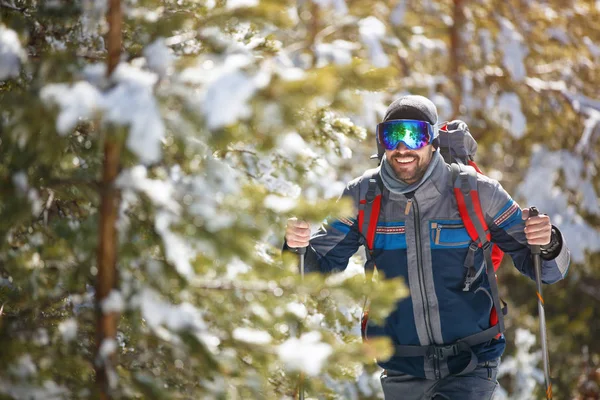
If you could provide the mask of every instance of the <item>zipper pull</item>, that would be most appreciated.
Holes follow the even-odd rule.
[[[435,244],[439,244],[440,240],[440,238],[442,227],[441,225],[437,225],[436,230]]]
[[[412,203],[412,198],[408,199],[405,210],[405,215],[408,215],[410,211]]]
[[[475,266],[471,266],[468,270],[467,275],[465,278],[464,285],[462,291],[466,291],[464,292],[470,291],[471,286],[473,283],[475,279],[477,272],[474,267]]]

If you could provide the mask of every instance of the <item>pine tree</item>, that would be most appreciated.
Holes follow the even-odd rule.
[[[299,370],[304,369],[306,391],[333,395],[332,382],[342,391],[352,390],[359,362],[387,352],[383,342],[363,346],[358,335],[350,333],[365,295],[369,294],[380,320],[405,289],[398,281],[375,283],[358,276],[332,281],[315,274],[299,280],[295,260],[281,260],[281,232],[287,217],[294,214],[313,221],[351,211],[345,203],[315,201],[330,189],[333,164],[349,151],[345,141],[364,136],[364,130],[343,116],[353,105],[348,95],[355,90],[381,90],[387,85],[389,73],[357,58],[342,64],[316,65],[317,56],[309,32],[316,27],[296,15],[318,11],[309,4],[221,2],[199,6],[194,3],[125,4],[120,18],[118,0],[107,4],[53,5],[50,10],[26,1],[7,11],[10,32],[17,32],[29,54],[17,78],[12,71],[2,88],[2,181],[6,199],[0,207],[2,223],[2,335],[8,351],[2,353],[2,391],[12,397],[32,395],[114,398],[276,398],[296,392]],[[69,9],[70,23],[57,22]],[[299,197],[297,182],[307,182]]]

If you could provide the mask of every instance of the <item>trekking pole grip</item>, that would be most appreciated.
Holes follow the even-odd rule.
[[[530,246],[531,252],[534,256],[535,255],[541,254],[541,250],[539,245],[532,245]],[[529,217],[534,217],[539,215],[539,210],[534,206],[533,206],[529,208]]]

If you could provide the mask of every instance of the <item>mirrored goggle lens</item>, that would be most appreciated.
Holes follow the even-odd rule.
[[[433,131],[433,127],[428,123],[424,121],[406,120],[395,120],[385,122],[378,124],[378,138],[380,142],[386,149],[391,150],[395,149],[401,141],[410,149],[415,150],[430,144]]]

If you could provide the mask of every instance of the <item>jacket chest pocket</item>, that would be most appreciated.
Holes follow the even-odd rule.
[[[471,240],[462,220],[448,220],[446,221],[434,221],[430,222],[430,239],[432,248],[467,248],[471,242]]]

